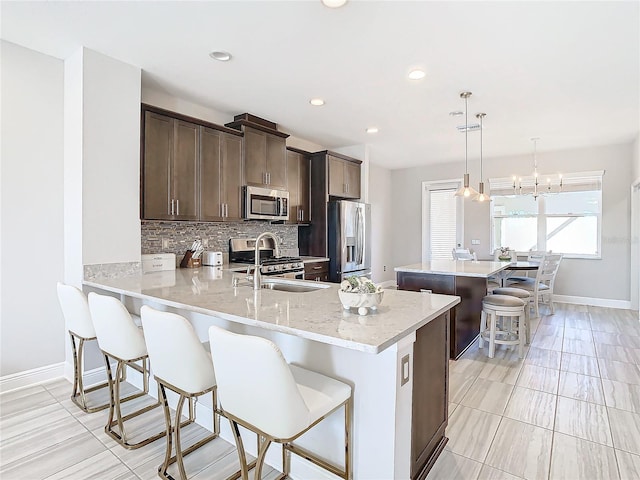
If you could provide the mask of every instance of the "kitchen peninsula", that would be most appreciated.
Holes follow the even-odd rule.
[[[480,317],[482,309],[482,299],[487,293],[487,279],[510,266],[510,262],[443,260],[432,261],[396,267],[398,288],[402,290],[417,291],[427,290],[436,293],[460,296],[461,301],[452,311],[450,321],[450,355],[453,360],[459,358],[480,333]]]
[[[236,287],[233,272],[208,267],[85,280],[85,290],[119,295],[130,310],[138,310],[142,303],[180,313],[189,319],[202,340],[206,342],[209,325],[217,325],[235,332],[264,336],[279,345],[288,361],[352,384],[354,394],[353,419],[353,479],[403,478],[424,478],[447,441],[444,430],[447,424],[448,392],[448,339],[449,311],[461,300],[455,296],[407,292],[391,290],[385,291],[383,302],[375,313],[365,316],[343,309],[338,297],[338,285],[303,281],[312,291],[297,293],[266,289],[254,290],[241,275]],[[343,440],[341,412],[337,412],[300,439],[301,446],[311,447],[330,461],[340,463]],[[304,461],[293,457],[292,474],[299,478],[326,478],[323,473]],[[280,450],[274,444],[266,455],[268,463],[280,469]],[[223,421],[222,437],[233,443],[228,425]],[[245,439],[245,445],[252,446],[256,443]]]

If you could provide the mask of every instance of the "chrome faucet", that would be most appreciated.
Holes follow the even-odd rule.
[[[280,252],[277,238],[275,234],[270,232],[264,232],[257,237],[255,243],[255,250],[254,265],[253,280],[254,290],[259,290],[261,287],[260,258],[260,251],[259,251],[262,239],[266,237],[270,237],[273,239],[275,248],[275,254],[276,258],[280,258]]]

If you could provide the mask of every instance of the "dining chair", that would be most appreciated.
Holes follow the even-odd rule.
[[[472,250],[464,248],[452,248],[452,254],[453,260],[477,260],[477,254]]]
[[[508,284],[509,287],[520,288],[531,292],[531,299],[534,305],[535,316],[539,318],[539,304],[544,303],[549,305],[552,314],[555,313],[553,298],[555,279],[561,262],[563,257],[561,254],[547,254],[543,256],[535,278],[528,278],[517,280],[510,278]]]

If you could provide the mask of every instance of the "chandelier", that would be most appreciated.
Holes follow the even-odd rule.
[[[541,195],[552,194],[556,194],[562,192],[563,184],[562,174],[557,175],[558,180],[556,185],[554,181],[554,176],[548,175],[540,176],[538,172],[537,157],[537,145],[538,137],[531,138],[533,145],[533,153],[534,169],[532,177],[519,177],[513,176],[513,191],[515,195],[532,195],[535,200]]]

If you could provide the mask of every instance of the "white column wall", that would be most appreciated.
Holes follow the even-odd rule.
[[[115,263],[140,261],[141,237],[139,214],[140,150],[140,123],[141,69],[84,48],[83,53],[82,97],[83,101],[82,122],[83,159],[82,186],[83,226],[82,230],[83,264]]]
[[[64,362],[64,322],[57,303],[55,283],[63,279],[63,95],[64,67],[62,61],[8,42],[0,41],[1,79],[1,167],[0,220],[1,254],[0,271],[1,285],[0,330],[0,377]]]

